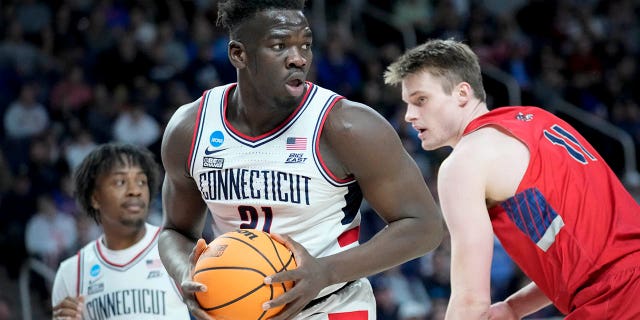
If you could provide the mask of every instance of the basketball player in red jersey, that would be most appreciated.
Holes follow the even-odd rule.
[[[437,207],[416,164],[404,149],[396,132],[384,118],[369,107],[352,101],[306,80],[312,60],[312,33],[303,12],[305,0],[271,1],[260,0],[242,1],[231,0],[219,2],[218,22],[229,31],[228,58],[237,70],[237,82],[207,90],[200,99],[179,108],[169,121],[162,143],[162,158],[166,173],[163,187],[164,229],[160,236],[160,249],[163,263],[183,289],[187,303],[198,318],[209,319],[193,298],[193,291],[205,290],[204,285],[190,281],[193,264],[204,248],[201,237],[207,210],[212,214],[214,235],[240,228],[260,229],[278,236],[294,253],[298,269],[265,277],[265,283],[296,281],[291,291],[263,304],[264,309],[286,304],[286,308],[273,319],[375,319],[375,303],[368,276],[425,254],[440,243],[444,225]],[[360,205],[363,197],[389,225],[365,244],[359,246]]]
[[[386,84],[402,85],[402,98],[407,104],[405,119],[417,130],[424,149],[431,150],[445,146],[455,148],[442,164],[438,176],[438,191],[443,214],[451,235],[452,253],[451,276],[452,294],[445,319],[519,319],[552,303],[571,320],[594,319],[640,319],[640,215],[640,208],[596,150],[569,124],[543,109],[535,107],[503,107],[488,111],[478,58],[467,45],[453,40],[431,40],[407,52],[390,65],[384,75]],[[491,305],[490,288],[490,271],[494,232],[510,256],[533,282],[502,301]]]

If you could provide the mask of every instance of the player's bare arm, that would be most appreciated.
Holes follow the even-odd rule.
[[[452,294],[446,319],[487,319],[491,301],[490,292],[490,270],[493,251],[493,231],[487,208],[514,195],[526,166],[528,153],[524,145],[504,133],[490,127],[481,129],[464,137],[441,166],[438,177],[438,187],[441,205],[452,238],[451,275]],[[471,264],[475,268],[468,268]]]
[[[382,116],[367,106],[344,99],[342,104],[336,106],[329,116],[321,137],[321,155],[334,174],[344,178],[351,176],[357,180],[362,190],[364,198],[389,226],[369,241],[361,246],[326,259],[332,270],[332,283],[350,280],[380,272],[405,261],[418,257],[435,248],[440,244],[443,234],[443,225],[440,211],[435,202],[417,165],[404,148],[395,130]],[[361,262],[368,261],[368,265]]]
[[[438,174],[438,191],[440,203],[451,235],[451,284],[452,292],[447,313],[446,319],[487,319],[489,306],[491,302],[490,293],[490,282],[489,275],[493,250],[493,234],[491,224],[485,204],[485,185],[486,177],[479,169],[485,165],[478,163],[479,156],[470,150],[465,150],[461,143],[442,164]],[[475,267],[469,269],[470,264]]]
[[[188,308],[200,319],[207,319],[206,314],[199,307],[192,294],[195,290],[203,290],[202,286],[191,282],[191,271],[195,261],[203,249],[198,250],[195,243],[201,236],[206,216],[206,207],[193,180],[188,176],[187,163],[199,100],[190,104],[182,106],[171,118],[166,128],[162,143],[161,157],[166,172],[162,188],[162,200],[164,213],[163,224],[163,229],[159,237],[159,251],[164,266],[177,283],[181,284]]]
[[[290,246],[296,256],[300,268],[273,277],[279,281],[291,277],[298,281],[293,289],[276,299],[272,300],[272,304],[291,303],[275,320],[285,319],[299,310],[325,286],[368,276],[422,255],[438,246],[443,236],[443,225],[440,213],[416,164],[404,149],[395,131],[385,119],[365,105],[343,100],[331,112],[321,134],[320,155],[333,174],[340,178],[354,177],[361,187],[364,197],[389,226],[366,243],[338,254],[313,260],[299,245]],[[308,260],[312,267],[302,268]]]

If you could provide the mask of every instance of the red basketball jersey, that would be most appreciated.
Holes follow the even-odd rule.
[[[640,265],[640,207],[595,149],[569,124],[545,110],[534,107],[502,107],[493,110],[471,122],[465,130],[464,135],[485,126],[501,127],[526,145],[530,153],[530,162],[515,196],[489,209],[490,216],[495,233],[508,253],[524,272],[553,302],[560,311],[567,313],[575,308],[572,299],[577,292],[608,272]]]

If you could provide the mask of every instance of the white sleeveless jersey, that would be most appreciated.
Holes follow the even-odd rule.
[[[143,239],[130,248],[115,251],[107,249],[102,242],[102,237],[88,244],[80,250],[78,254],[63,261],[57,271],[52,292],[52,306],[57,305],[68,296],[84,296],[83,319],[87,320],[110,319],[133,319],[174,320],[191,319],[178,288],[163,266],[158,253],[157,242],[160,228],[147,224],[147,230]]]
[[[355,180],[340,180],[327,170],[318,154],[320,134],[327,116],[332,107],[343,97],[307,81],[307,91],[301,103],[285,121],[273,130],[257,137],[248,136],[235,129],[225,117],[228,95],[237,84],[231,84],[214,88],[205,92],[202,98],[194,131],[191,153],[188,166],[194,180],[213,217],[213,232],[217,235],[240,228],[259,229],[268,232],[288,235],[301,244],[314,256],[319,257],[330,255],[358,245],[360,218],[359,208],[362,200],[362,194]]]

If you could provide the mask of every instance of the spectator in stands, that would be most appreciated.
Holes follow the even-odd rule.
[[[147,113],[143,105],[135,101],[130,104],[126,105],[117,117],[113,126],[113,137],[115,141],[132,144],[145,147],[149,147],[159,139],[161,134],[159,125],[156,119]]]
[[[424,303],[417,302],[412,300],[408,300],[401,303],[400,304],[398,320],[427,320],[430,312],[430,304],[428,308]]]
[[[43,132],[49,127],[50,123],[49,113],[44,105],[37,100],[38,91],[37,84],[32,82],[24,84],[20,90],[20,94],[18,98],[10,104],[3,117],[5,132],[6,136],[11,139],[19,140],[31,138]]]
[[[25,241],[28,253],[36,257],[53,269],[57,268],[62,258],[72,255],[77,246],[77,236],[76,223],[73,216],[60,212],[56,207],[53,199],[50,194],[40,194],[37,199],[37,213],[28,221],[26,226]]]
[[[89,106],[93,98],[93,87],[86,81],[83,68],[77,64],[69,68],[61,81],[54,84],[50,96],[51,109],[53,113],[53,117],[62,121],[68,121],[68,117],[81,117],[81,113],[85,111],[84,109]]]
[[[70,140],[63,148],[64,157],[69,167],[72,171],[78,166],[87,154],[97,147],[97,143],[94,139],[91,133],[87,129],[80,127],[75,130],[75,132],[70,133]]]

